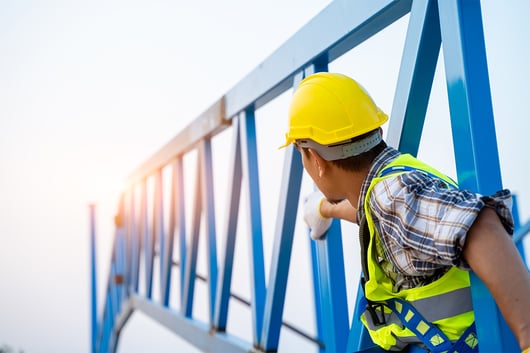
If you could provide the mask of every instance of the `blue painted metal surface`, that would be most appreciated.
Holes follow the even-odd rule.
[[[251,300],[251,309],[253,329],[253,342],[255,345],[259,344],[259,336],[262,331],[262,327],[266,294],[264,261],[263,240],[259,178],[256,128],[255,123],[255,112],[251,109],[247,109],[241,118],[241,144],[244,175],[246,176],[246,185],[248,192],[249,222],[250,225],[248,237],[249,245]]]
[[[129,288],[129,294],[132,292],[138,293],[139,268],[140,264],[140,237],[139,226],[137,217],[130,216],[136,214],[136,197],[134,192],[129,195],[128,213],[129,217],[127,218],[129,227],[129,231],[130,247],[129,251],[130,255],[130,269],[128,278]]]
[[[95,205],[90,205],[89,208],[90,236],[90,268],[91,286],[90,290],[91,304],[90,312],[91,322],[91,353],[97,353],[96,341],[97,342],[98,327],[97,308],[97,281],[96,258],[96,237],[95,214]]]
[[[274,243],[271,262],[269,285],[265,304],[263,326],[258,347],[265,351],[274,351],[278,349],[287,281],[290,263],[296,215],[300,193],[300,186],[302,178],[302,172],[303,168],[300,155],[291,144],[286,150],[283,171],[282,184],[279,196],[280,196]]]
[[[480,5],[479,1],[451,1],[439,1],[440,13],[440,20],[448,94],[458,179],[460,186],[484,194],[491,194],[498,190],[502,187],[489,82]]]
[[[164,251],[160,251],[161,255],[163,252],[163,257],[161,257],[161,294],[162,304],[167,307],[169,306],[170,290],[173,260],[174,237],[177,221],[177,189],[178,187],[177,182],[172,182],[171,186],[169,224],[166,241],[167,241]],[[178,168],[175,161],[173,164],[172,177],[172,181],[177,181],[178,175]]]
[[[480,4],[478,0],[335,0],[319,14],[173,139],[130,175],[128,187],[121,198],[116,219],[116,230],[101,320],[97,321],[96,278],[92,276],[92,352],[117,352],[121,331],[134,311],[141,311],[201,350],[212,352],[272,352],[278,350],[283,329],[297,330],[283,321],[283,317],[303,170],[300,154],[291,147],[286,148],[268,280],[266,280],[255,111],[299,83],[303,77],[317,71],[327,71],[329,64],[410,12],[409,22],[387,138],[388,142],[403,151],[417,155],[440,47],[443,51],[458,179],[461,186],[486,194],[493,192],[502,187],[485,52]],[[377,351],[359,320],[360,299],[347,298],[340,222],[334,221],[325,241],[312,241],[309,246],[315,303],[313,308],[317,337],[298,331],[301,337],[311,340],[319,352],[360,352]],[[231,290],[238,225],[242,192],[248,199],[248,253],[250,272],[250,300],[244,301],[250,308],[251,338],[243,339],[229,332],[230,300],[236,298]],[[481,351],[515,351],[514,340],[485,286],[474,276],[472,286]],[[226,212],[226,240],[222,251],[218,255],[213,162],[212,137],[229,128],[233,131],[227,206],[221,210]],[[198,281],[207,281],[208,306],[206,323],[194,314],[195,286]],[[195,191],[185,190],[183,157],[191,151],[197,152]],[[167,166],[172,167],[169,218],[166,232],[164,220],[163,168]],[[197,273],[200,234],[206,235],[207,275],[202,276]],[[521,227],[517,217],[514,241],[518,241],[529,232],[530,222]],[[95,274],[95,244],[91,222],[91,271]],[[186,224],[186,199],[192,197],[190,230]],[[158,268],[161,288],[153,292],[153,275]],[[173,287],[180,292],[178,303],[172,303],[169,296]],[[173,266],[179,266],[179,281],[173,281],[171,275]],[[173,253],[176,235],[179,251]],[[351,323],[348,318],[348,309],[353,311]],[[140,273],[143,269],[143,283],[140,287]]]
[[[222,332],[226,331],[232,276],[235,248],[241,191],[242,171],[241,153],[240,130],[239,118],[235,118],[234,121],[232,145],[232,160],[230,164],[232,173],[229,179],[229,201],[227,225],[226,236],[226,243],[224,249],[224,260],[220,264],[219,278],[216,297],[218,298],[214,316],[213,329]]]
[[[387,143],[405,153],[417,155],[425,118],[436,66],[440,50],[441,40],[440,27],[438,17],[438,7],[436,1],[424,0],[426,1],[415,1],[411,10],[406,38],[394,101],[387,137]]]
[[[293,77],[304,68],[312,64],[324,62],[326,64],[333,61],[408,13],[411,7],[412,0],[337,0],[332,2],[281,46],[256,68],[225,94],[226,106],[226,117],[232,117],[252,104],[256,110],[293,86]]]
[[[182,290],[185,286],[185,271],[186,269],[185,264],[187,259],[186,228],[185,205],[185,198],[186,194],[184,186],[183,165],[182,158],[177,158],[174,164],[174,170],[173,177],[174,175],[173,183],[176,187],[176,196],[177,200],[176,209],[177,207],[176,213],[177,217],[179,241],[180,257],[180,286],[181,290],[180,295],[180,304],[184,303],[184,295]]]
[[[195,285],[197,260],[199,240],[201,209],[201,175],[200,164],[198,164],[197,169],[196,188],[195,193],[191,236],[191,240],[186,250],[186,262],[181,265],[184,266],[184,283],[182,289],[183,293],[181,307],[181,311],[185,317],[192,317],[193,304]]]
[[[319,288],[322,323],[322,336],[323,340],[326,344],[326,351],[331,352],[345,352],[346,350],[349,328],[344,267],[344,262],[342,246],[341,228],[339,220],[334,220],[329,230],[325,239],[316,242],[316,257],[317,263],[315,267],[318,269]]]
[[[513,240],[524,262],[526,263],[526,258],[524,249],[524,245],[522,241],[523,237],[530,231],[530,222],[528,222],[524,225],[521,225],[520,217],[519,212],[518,199],[517,195],[513,195],[513,204],[512,211],[514,222],[514,226],[517,231],[513,234]]]
[[[316,265],[318,263],[317,252],[317,243],[315,242],[308,236],[308,238],[311,254],[312,272],[313,288],[313,292],[315,305],[316,327],[317,337],[324,337],[323,309],[320,291],[319,273],[318,268]],[[325,352],[325,346],[321,346],[319,349],[319,353]]]
[[[483,194],[491,194],[502,188],[502,184],[487,67],[480,3],[476,1],[439,1],[442,40],[455,155],[459,185],[464,188]],[[504,333],[509,331],[491,295],[484,285],[475,275],[471,274],[473,301],[481,351],[494,352],[508,352],[517,350],[513,336]]]
[[[202,198],[202,207],[205,213],[206,225],[207,246],[208,250],[207,254],[208,270],[208,286],[209,312],[210,322],[212,322],[214,317],[216,291],[218,266],[217,261],[216,227],[215,222],[213,173],[213,166],[211,146],[211,140],[205,139],[201,147],[201,163]]]
[[[160,280],[160,297],[164,298],[166,289],[164,279],[166,276],[164,269],[166,245],[165,234],[163,224],[163,188],[162,171],[160,168],[154,176],[154,189],[153,212],[153,237],[155,242],[158,241],[159,266]]]
[[[142,184],[142,218],[144,250],[145,266],[145,294],[147,298],[151,298],[152,294],[153,280],[154,252],[155,238],[151,230],[152,226],[149,222],[148,213],[148,200],[147,196],[148,192],[147,179]]]

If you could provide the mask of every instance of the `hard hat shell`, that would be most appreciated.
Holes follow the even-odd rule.
[[[306,77],[297,88],[293,95],[289,111],[289,126],[284,147],[294,142],[298,139],[310,139],[322,145],[329,145],[350,139],[376,129],[388,120],[388,116],[378,108],[367,92],[353,79],[345,75],[336,73],[320,72]]]

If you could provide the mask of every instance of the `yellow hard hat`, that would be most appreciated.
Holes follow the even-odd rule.
[[[289,125],[285,143],[282,147],[285,147],[299,139],[310,139],[322,145],[329,145],[356,137],[378,128],[388,120],[388,116],[376,106],[373,100],[363,88],[353,79],[343,74],[320,72],[306,77],[295,90],[289,110]]]

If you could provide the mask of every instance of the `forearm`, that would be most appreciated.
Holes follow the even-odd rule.
[[[335,218],[349,221],[350,222],[356,223],[356,215],[357,209],[353,207],[347,199],[337,203],[331,203],[326,200],[323,201],[320,208],[320,212],[323,217],[331,218]]]
[[[477,275],[489,289],[504,317],[517,339],[522,350],[530,346],[530,275],[515,246],[501,224],[494,210],[485,207],[479,214],[468,233],[463,251],[463,257]]]

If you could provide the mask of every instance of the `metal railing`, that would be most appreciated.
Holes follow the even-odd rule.
[[[201,350],[215,352],[278,351],[281,330],[288,329],[313,342],[315,349],[324,352],[361,352],[373,347],[357,317],[359,299],[353,302],[354,310],[348,306],[340,221],[334,221],[326,239],[309,244],[314,297],[315,336],[285,321],[283,315],[303,170],[299,154],[290,146],[285,151],[273,243],[269,261],[265,258],[256,125],[256,111],[295,86],[307,75],[319,71],[327,71],[329,64],[404,16],[409,15],[408,28],[387,138],[388,143],[404,152],[417,154],[439,51],[443,47],[450,108],[457,172],[460,185],[485,194],[501,188],[501,180],[486,60],[480,5],[479,1],[455,0],[371,0],[338,0],[333,2],[209,108],[130,175],[115,218],[116,230],[109,274],[101,316],[97,318],[96,277],[92,276],[92,352],[113,352],[117,350],[120,333],[135,310],[139,310]],[[472,285],[481,351],[511,351],[515,345],[490,295],[475,276]],[[222,157],[227,163],[229,170],[226,204],[221,208],[215,208],[213,139],[226,130],[232,131],[231,152],[223,150]],[[250,298],[246,299],[231,291],[236,242],[242,235],[248,242]],[[230,299],[250,307],[250,337],[241,337],[227,330]],[[193,312],[197,283],[204,283],[208,302],[203,319]],[[185,188],[186,157],[194,153],[195,189]],[[238,230],[242,195],[246,196],[248,232]],[[204,240],[205,275],[198,272],[199,240]],[[222,210],[227,221],[221,237],[216,220]],[[92,240],[92,270],[95,274],[95,245]],[[519,232],[528,233],[530,225],[526,224]],[[92,220],[92,239],[96,236]],[[272,161],[278,170],[281,163]]]

